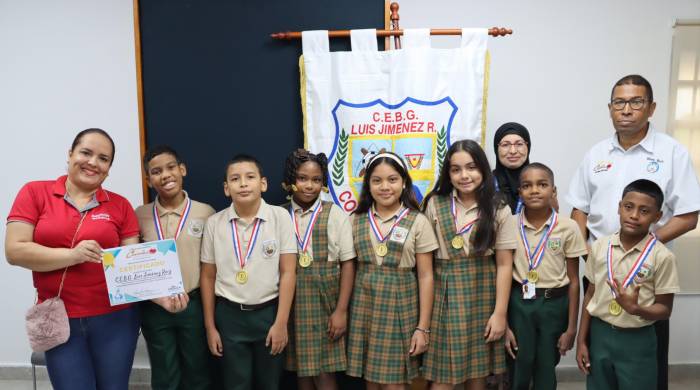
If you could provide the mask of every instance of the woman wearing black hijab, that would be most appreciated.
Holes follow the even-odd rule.
[[[493,171],[496,181],[497,191],[501,193],[506,201],[509,205],[513,214],[519,213],[522,204],[518,195],[519,179],[521,171],[529,162],[529,157],[531,144],[529,131],[523,125],[513,122],[508,122],[499,127],[494,136],[494,150],[497,158],[495,171]]]

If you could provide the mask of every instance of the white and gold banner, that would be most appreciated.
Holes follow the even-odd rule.
[[[431,49],[429,29],[405,29],[401,50],[378,51],[376,30],[351,30],[351,52],[330,52],[327,31],[307,31],[302,33],[303,56],[300,60],[305,147],[315,153],[323,152],[329,156],[329,189],[333,200],[349,213],[356,208],[366,164],[370,157],[382,151],[393,151],[403,158],[409,168],[419,202],[431,190],[439,174],[441,163],[451,143],[463,139],[472,139],[483,144],[488,76],[487,29],[463,29],[460,47],[450,49]]]

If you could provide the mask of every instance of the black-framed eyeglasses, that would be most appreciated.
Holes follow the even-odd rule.
[[[643,108],[646,102],[646,100],[642,98],[634,98],[629,100],[619,99],[612,99],[611,104],[612,108],[617,111],[623,110],[628,103],[631,109],[635,110],[639,110]]]

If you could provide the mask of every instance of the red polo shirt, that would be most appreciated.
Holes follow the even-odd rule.
[[[70,248],[72,240],[81,219],[81,213],[72,205],[64,199],[66,193],[65,184],[67,176],[62,176],[56,180],[28,182],[18,193],[7,220],[25,222],[34,225],[34,242],[50,248]],[[136,216],[129,202],[123,197],[112,192],[99,188],[95,195],[95,200],[100,204],[88,210],[75,240],[76,245],[82,240],[96,240],[102,248],[118,247],[123,239],[138,236],[139,228]],[[125,309],[126,305],[110,307],[106,284],[101,264],[87,262],[72,266],[67,271],[61,296],[65,303],[68,316],[74,318],[98,315]],[[49,272],[33,272],[33,280],[40,302],[57,295],[63,269]]]

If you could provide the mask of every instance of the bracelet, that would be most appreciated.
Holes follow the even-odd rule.
[[[426,334],[426,335],[431,333],[431,330],[429,328],[425,329],[418,327],[416,327],[415,330],[418,331],[422,332],[422,333]]]

